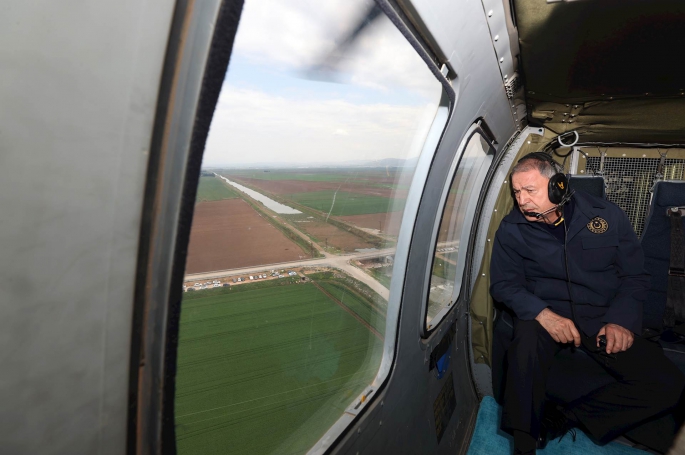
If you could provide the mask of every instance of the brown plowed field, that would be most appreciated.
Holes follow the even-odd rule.
[[[398,236],[401,222],[401,217],[403,212],[391,212],[387,213],[380,213],[337,217],[335,218],[346,223],[354,225],[359,227],[378,230],[380,226],[381,233],[393,236]]]
[[[219,201],[199,203],[196,207],[192,225],[186,270],[188,274],[230,269],[298,260],[298,259],[311,257],[266,220],[242,199],[232,199]]]
[[[303,222],[293,222],[292,224],[299,230],[307,233],[317,240],[317,243],[322,246],[333,246],[345,252],[353,252],[357,249],[374,248],[374,245],[365,241],[359,237],[335,226],[316,219],[310,219]]]

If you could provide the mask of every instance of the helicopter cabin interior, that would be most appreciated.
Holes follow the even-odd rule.
[[[675,0],[367,0],[314,2],[302,0],[130,0],[67,3],[11,1],[0,19],[4,83],[0,85],[1,268],[4,276],[0,324],[4,348],[0,437],[0,453],[40,454],[500,454],[512,453],[511,439],[498,429],[504,357],[512,332],[511,314],[490,296],[490,260],[496,229],[513,207],[509,171],[524,154],[546,152],[569,174],[571,188],[604,198],[623,209],[643,247],[652,284],[643,314],[645,335],[659,341],[667,357],[685,373],[685,342],[662,325],[666,303],[683,268],[682,245],[675,228],[685,212],[685,84],[681,51],[685,46],[685,3]],[[582,435],[549,445],[542,453],[640,454],[685,451],[685,436],[653,448],[641,444],[641,434],[676,433],[676,419],[662,415],[601,447]],[[550,372],[548,397],[567,403],[612,381],[588,356],[580,381],[575,361],[560,356]]]

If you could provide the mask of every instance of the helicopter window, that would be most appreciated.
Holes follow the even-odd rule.
[[[458,298],[461,287],[461,282],[466,260],[466,251],[480,191],[494,155],[494,150],[490,144],[477,130],[470,136],[461,156],[457,155],[454,166],[456,167],[449,189],[443,195],[443,211],[438,229],[430,277],[430,282],[426,318],[426,327],[429,331],[436,326]]]
[[[181,454],[214,452],[230,454],[303,453],[314,445],[376,377],[383,353],[387,307],[395,248],[406,199],[417,162],[437,113],[443,88],[411,46],[386,17],[368,9],[369,2],[344,0],[313,2],[297,0],[247,1],[244,7],[229,66],[213,119],[204,155],[188,249],[180,320],[174,409],[177,452]]]

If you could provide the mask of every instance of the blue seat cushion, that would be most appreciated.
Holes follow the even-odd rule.
[[[666,303],[666,296],[668,284],[668,271],[670,259],[670,220],[666,213],[668,208],[676,206],[685,206],[685,182],[665,181],[656,182],[653,192],[652,202],[642,235],[641,242],[645,257],[645,267],[651,276],[651,286],[648,292],[648,296],[643,308],[643,327],[658,330],[662,330],[663,316]]]
[[[605,199],[606,197],[605,182],[603,176],[582,176],[574,175],[569,177],[569,188],[578,191],[582,191],[591,195]]]

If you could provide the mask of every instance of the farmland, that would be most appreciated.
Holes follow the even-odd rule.
[[[233,454],[302,453],[309,449],[340,416],[344,410],[377,373],[383,343],[363,324],[347,311],[351,309],[379,329],[384,329],[384,323],[364,294],[327,274],[313,275],[313,278],[328,278],[316,283],[298,283],[299,279],[291,278],[185,294],[181,316],[175,408],[178,453],[182,455],[198,453]],[[347,309],[321,291],[320,286],[348,305]]]
[[[368,268],[367,271],[378,281],[384,286],[389,289],[390,287],[391,278],[392,270],[392,266],[384,266],[382,267],[378,267]]]
[[[298,193],[290,195],[291,199],[296,202],[318,211],[335,216],[361,215],[375,213],[383,213],[391,211],[393,200],[387,197],[367,195],[351,192],[328,190],[322,191]],[[403,205],[404,201],[396,201]]]
[[[223,175],[276,201],[301,211],[302,215],[286,215],[281,218],[330,253],[336,254],[353,252],[360,249],[383,248],[393,244],[398,235],[402,212],[411,176],[410,170],[399,168],[347,168],[334,169],[240,169],[218,170],[219,175]],[[316,249],[308,248],[298,238],[289,237],[312,254],[316,254]]]
[[[309,253],[293,242],[241,198],[199,203],[196,207],[191,231],[186,273],[195,273],[290,261],[310,257]]]
[[[213,177],[203,177],[200,178],[196,199],[197,202],[208,202],[220,200],[236,198],[238,196],[234,190],[222,182],[219,178]]]
[[[299,215],[287,215],[282,217],[288,220],[294,227],[308,235],[313,241],[326,248],[326,251],[354,252],[357,249],[378,247],[377,243],[372,243],[356,235],[333,224],[324,222],[326,220],[319,217],[308,216],[308,214],[303,214]]]

